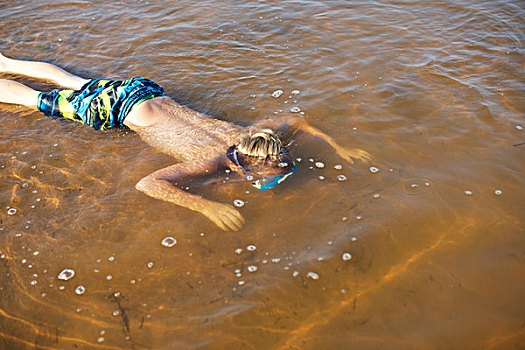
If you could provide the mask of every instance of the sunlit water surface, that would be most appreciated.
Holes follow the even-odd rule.
[[[84,77],[126,78],[141,75],[159,82],[170,96],[195,109],[241,125],[287,114],[301,116],[345,146],[365,149],[374,156],[370,163],[347,164],[327,145],[306,135],[297,135],[293,148],[294,156],[301,159],[298,172],[276,190],[258,193],[247,183],[225,179],[193,191],[226,203],[243,200],[241,211],[248,223],[239,232],[223,232],[197,213],[147,197],[133,188],[138,179],[174,161],[143,143],[137,135],[121,129],[102,134],[82,125],[50,119],[21,106],[0,104],[0,349],[121,349],[325,349],[434,348],[438,349],[525,348],[524,216],[525,128],[524,34],[525,12],[522,1],[329,1],[238,2],[234,1],[25,1],[0,1],[0,51],[11,57],[49,61]],[[3,74],[41,90],[54,88],[51,84]]]

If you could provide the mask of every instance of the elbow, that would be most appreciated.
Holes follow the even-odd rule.
[[[166,180],[159,178],[154,175],[150,175],[143,178],[138,182],[136,183],[135,187],[137,190],[149,195],[153,192],[159,187],[164,187],[167,182]]]
[[[139,191],[146,193],[147,193],[147,191],[150,186],[151,180],[148,178],[150,177],[145,177],[136,183],[135,188]]]

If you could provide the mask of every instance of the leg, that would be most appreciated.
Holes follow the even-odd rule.
[[[35,90],[15,81],[0,79],[0,102],[4,103],[19,104],[24,105],[30,107],[36,108],[37,104],[38,96],[40,93],[40,91]]]
[[[64,87],[76,90],[80,89],[88,80],[79,77],[51,64],[43,62],[27,61],[13,59],[5,57],[0,52],[0,72],[6,72],[18,74],[45,80],[50,80]]]

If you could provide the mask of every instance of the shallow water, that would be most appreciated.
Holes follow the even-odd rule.
[[[333,137],[340,145],[363,148],[373,155],[371,163],[342,161],[326,143],[298,134],[292,152],[301,159],[298,172],[273,191],[259,193],[244,182],[217,182],[197,190],[205,196],[227,203],[244,200],[241,212],[248,222],[240,232],[223,232],[197,213],[149,198],[133,188],[139,178],[174,162],[122,129],[103,134],[77,124],[52,120],[21,106],[0,104],[0,349],[52,348],[147,349],[260,349],[381,348],[506,349],[525,348],[524,216],[525,127],[524,34],[525,12],[522,1],[436,1],[432,2],[304,1],[257,2],[211,1],[136,1],[102,2],[33,0],[0,2],[0,52],[12,57],[49,61],[84,77],[126,78],[141,75],[159,82],[172,97],[193,108],[232,122],[248,124],[264,118],[295,113]],[[53,85],[16,76],[36,89],[51,89]],[[65,268],[76,273],[68,281],[57,278]],[[167,236],[177,240],[170,248],[161,243]]]

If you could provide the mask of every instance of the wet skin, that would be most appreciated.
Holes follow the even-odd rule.
[[[125,119],[124,124],[136,132],[146,143],[182,162],[159,170],[143,178],[137,183],[136,188],[151,197],[171,202],[203,214],[223,230],[238,230],[244,224],[244,218],[233,206],[208,200],[202,197],[182,190],[174,185],[192,177],[215,173],[220,166],[234,167],[226,156],[227,149],[233,145],[238,145],[242,136],[263,128],[281,130],[304,131],[327,142],[343,158],[352,164],[354,159],[370,160],[370,155],[365,151],[358,149],[347,149],[339,146],[329,136],[307,124],[304,119],[288,117],[264,120],[248,127],[244,127],[228,122],[216,119],[183,106],[168,97],[159,97],[144,102],[135,107]]]

